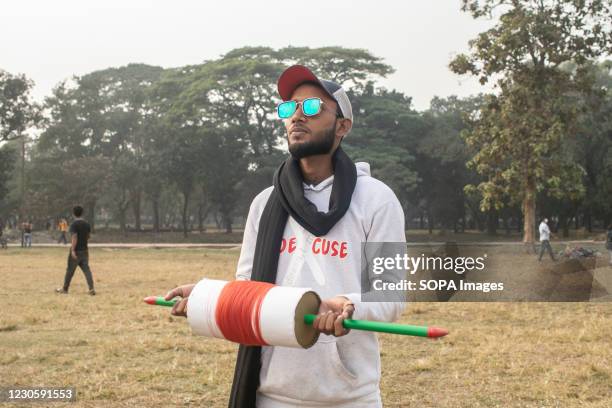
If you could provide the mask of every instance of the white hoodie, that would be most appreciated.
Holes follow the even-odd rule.
[[[400,317],[405,304],[388,302],[383,303],[361,302],[361,242],[405,242],[404,219],[403,210],[393,191],[382,182],[371,177],[368,163],[356,163],[357,181],[349,209],[326,236],[316,237],[302,227],[290,216],[283,234],[276,285],[312,288],[323,299],[344,295],[355,303],[354,319],[394,321]],[[282,347],[262,347],[262,364],[257,400],[258,408],[315,407],[382,407],[379,388],[380,363],[378,342],[375,333],[353,330],[348,334],[338,338],[321,334],[316,344],[307,350]],[[252,202],[246,223],[241,253],[237,268],[237,279],[250,279],[260,217],[274,187],[269,187],[260,193]],[[333,175],[316,186],[304,184],[304,196],[322,212],[327,212],[333,183]]]
[[[550,240],[550,230],[546,222],[542,221],[539,227],[540,241]]]

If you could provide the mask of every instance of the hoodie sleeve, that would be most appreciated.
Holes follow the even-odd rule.
[[[404,226],[405,226],[403,210],[394,193],[392,200],[387,202],[374,212],[371,221],[371,227],[367,235],[366,242],[398,242],[405,243],[406,241]],[[355,305],[354,319],[361,319],[392,322],[398,320],[405,308],[406,302],[362,302],[362,293],[351,293],[341,295],[350,299]]]

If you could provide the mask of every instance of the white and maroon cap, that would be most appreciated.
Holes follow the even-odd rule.
[[[277,83],[278,93],[283,101],[289,100],[297,87],[304,83],[309,82],[319,84],[328,95],[337,102],[343,118],[349,119],[353,121],[352,107],[348,96],[343,88],[338,84],[334,82],[320,79],[316,77],[312,71],[306,67],[301,65],[293,65],[286,69],[280,76]]]

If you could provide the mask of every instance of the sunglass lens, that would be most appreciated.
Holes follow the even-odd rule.
[[[302,106],[303,111],[305,115],[310,116],[316,115],[320,112],[321,104],[321,100],[317,98],[308,98],[303,101]]]
[[[292,116],[295,112],[297,107],[297,103],[294,101],[287,101],[278,105],[277,109],[278,115],[281,119],[286,119]]]

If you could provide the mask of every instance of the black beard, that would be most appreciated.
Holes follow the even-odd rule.
[[[322,138],[320,140],[301,143],[289,144],[289,151],[292,157],[298,160],[304,158],[316,155],[321,155],[330,153],[333,147],[335,136],[335,124],[327,130],[323,132]]]

